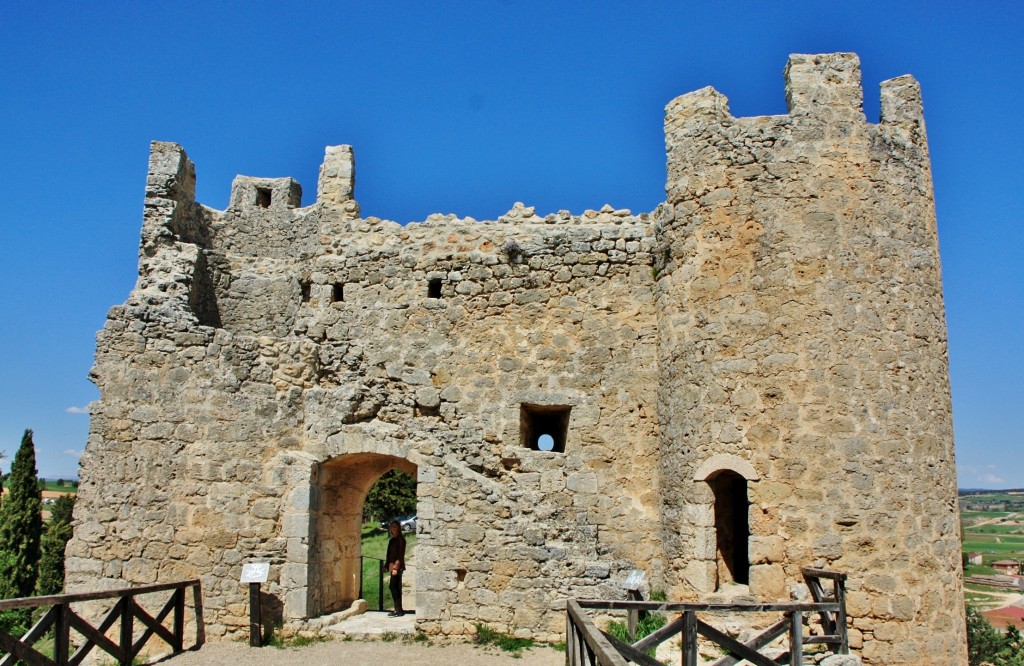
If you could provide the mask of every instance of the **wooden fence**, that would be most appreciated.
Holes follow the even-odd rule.
[[[682,666],[698,666],[698,635],[708,639],[727,653],[711,666],[732,666],[745,660],[756,666],[777,666],[781,664],[804,666],[804,646],[812,644],[829,644],[837,654],[849,654],[845,601],[845,574],[817,569],[804,569],[803,573],[814,602],[798,603],[740,604],[594,600],[571,600],[567,601],[566,666],[626,666],[629,662],[646,666],[664,666],[646,652],[677,634],[682,634]],[[616,610],[679,613],[678,617],[651,634],[631,644],[619,640],[598,628],[586,613],[586,610]],[[742,643],[698,618],[698,613],[782,613],[783,617],[746,643]],[[788,650],[773,659],[760,651],[788,633]],[[818,614],[818,632],[805,635],[804,626],[809,614]],[[822,580],[832,581],[828,591]]]
[[[94,647],[113,657],[121,666],[129,666],[148,641],[154,636],[166,643],[175,654],[184,650],[186,591],[192,587],[196,626],[196,648],[204,643],[204,630],[200,580],[189,580],[181,582],[149,585],[117,590],[0,600],[0,611],[50,607],[27,633],[18,639],[0,630],[0,650],[7,653],[0,661],[0,666],[12,666],[17,660],[32,666],[80,665]],[[95,628],[71,608],[72,603],[100,601],[107,599],[118,599],[113,607]],[[139,606],[136,596],[170,591],[170,597],[155,617]],[[52,632],[53,642],[53,657],[47,656],[35,648],[36,643]],[[117,642],[107,637],[107,632],[118,622]],[[135,637],[134,620],[139,620],[144,629],[139,637]],[[72,629],[83,638],[76,647],[71,642]],[[171,629],[163,625],[168,616],[172,617]]]

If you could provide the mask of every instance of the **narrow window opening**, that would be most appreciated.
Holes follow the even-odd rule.
[[[332,302],[344,302],[344,283],[334,283],[332,290]]]
[[[305,303],[309,302],[311,298],[311,282],[307,280],[302,280],[304,281],[300,281],[301,297],[302,302]]]
[[[433,278],[428,281],[428,298],[441,298],[441,292],[442,280],[439,278]]]
[[[749,570],[748,547],[750,534],[748,517],[749,511],[749,503],[747,497],[747,482],[742,476],[730,470],[723,470],[709,480],[714,495],[717,565],[719,585],[731,583],[745,585],[749,584]]]
[[[571,406],[536,405],[523,403],[521,407],[521,437],[522,445],[528,448],[539,451],[549,451],[564,453],[566,443]]]
[[[256,205],[263,208],[270,208],[272,197],[272,192],[270,188],[256,187]]]

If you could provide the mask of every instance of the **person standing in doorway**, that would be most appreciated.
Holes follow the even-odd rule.
[[[402,575],[405,569],[405,563],[406,541],[401,529],[400,523],[396,520],[392,520],[389,525],[390,538],[388,544],[386,558],[386,565],[390,574],[389,588],[394,602],[394,611],[389,613],[389,617],[399,617],[405,613],[402,603]]]

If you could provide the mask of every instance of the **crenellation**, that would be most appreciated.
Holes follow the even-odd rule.
[[[912,75],[905,75],[884,81],[880,84],[881,92],[881,123],[907,126],[915,140],[925,143],[923,107],[920,85]]]
[[[354,202],[355,172],[354,152],[352,146],[346,145],[338,145],[326,147],[324,161],[320,168],[317,192],[317,203],[323,205],[338,205],[355,204],[348,209],[354,216],[358,216],[358,205]]]
[[[835,53],[810,55],[794,54],[789,57],[784,73],[786,84],[786,98],[790,115],[813,118],[826,121],[864,121],[863,96],[859,58],[853,53]]]
[[[491,222],[440,214],[407,225],[360,215],[355,198],[352,147],[327,147],[314,204],[301,209],[301,189],[293,179],[236,178],[228,210],[218,211],[194,203],[194,168],[179,145],[153,143],[137,285],[124,305],[110,309],[91,376],[101,390],[83,463],[75,537],[69,545],[68,580],[73,589],[202,576],[210,637],[232,636],[248,623],[237,570],[254,559],[273,563],[265,591],[279,600],[289,628],[313,627],[316,617],[350,605],[358,592],[360,506],[373,481],[392,468],[418,478],[417,627],[428,634],[465,634],[478,622],[539,640],[561,640],[565,597],[621,597],[620,582],[635,568],[675,599],[780,601],[800,592],[802,566],[832,567],[849,573],[852,643],[866,663],[917,664],[914,654],[929,654],[929,663],[964,665],[962,607],[945,329],[934,211],[919,88],[910,76],[882,83],[882,123],[865,123],[856,55],[792,56],[786,70],[790,115],[733,119],[726,97],[710,87],[678,98],[666,106],[667,201],[648,214],[613,208],[546,214],[520,202]],[[554,428],[559,446],[553,451],[531,449],[531,428]]]

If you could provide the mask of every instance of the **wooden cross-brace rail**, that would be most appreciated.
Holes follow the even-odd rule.
[[[716,644],[728,653],[711,666],[732,666],[744,661],[757,666],[777,666],[784,663],[794,666],[803,666],[804,646],[810,644],[829,644],[837,654],[849,654],[845,600],[845,574],[817,569],[803,569],[813,601],[808,603],[707,603],[657,602],[630,600],[568,600],[567,605],[566,666],[621,666],[630,663],[646,666],[656,666],[660,663],[646,655],[649,650],[678,634],[682,634],[683,666],[697,666],[698,637],[702,636]],[[607,610],[626,610],[632,615],[642,611],[680,614],[677,618],[644,638],[630,644],[599,630],[584,609]],[[782,612],[783,618],[765,629],[744,644],[698,618],[698,613],[767,613]],[[773,659],[760,651],[787,633],[789,650]],[[809,614],[818,614],[824,634],[804,634],[804,619]],[[832,581],[832,591],[826,591],[822,579]]]
[[[186,591],[192,587],[196,626],[196,648],[204,643],[204,631],[200,580],[189,581],[142,586],[120,590],[0,600],[0,611],[51,606],[28,632],[19,639],[0,630],[0,650],[7,653],[0,661],[0,666],[12,666],[17,660],[32,666],[78,666],[95,647],[107,653],[121,665],[129,666],[153,635],[166,643],[175,654],[184,650]],[[118,599],[113,607],[95,628],[71,608],[71,603],[103,600]],[[136,602],[136,596],[171,591],[171,596],[154,618]],[[35,644],[52,629],[54,636],[54,653],[52,659],[35,649]],[[84,640],[72,655],[71,630],[77,632]],[[117,642],[107,636],[108,631],[119,622]],[[135,638],[134,623],[136,619],[145,627],[139,637]],[[172,615],[171,629],[163,624]]]

